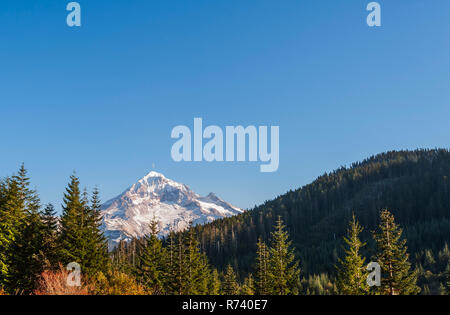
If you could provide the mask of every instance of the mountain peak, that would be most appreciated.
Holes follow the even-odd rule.
[[[171,231],[179,231],[188,228],[191,222],[195,225],[208,223],[214,220],[242,213],[242,210],[224,201],[211,192],[207,197],[202,197],[193,191],[186,185],[167,178],[159,172],[152,171],[120,195],[108,201],[102,206],[103,222],[103,228],[109,241],[110,247],[114,247],[121,240],[129,240],[133,237],[141,237],[149,233],[149,224],[155,218],[159,222],[160,236],[165,236]]]
[[[142,179],[155,178],[155,177],[158,178],[166,178],[163,174],[155,171],[151,171]]]

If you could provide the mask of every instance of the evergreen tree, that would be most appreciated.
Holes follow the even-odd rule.
[[[239,286],[236,279],[236,275],[231,265],[228,265],[224,276],[223,284],[223,288],[222,290],[224,295],[237,295],[239,292]]]
[[[167,277],[168,283],[167,290],[169,294],[180,295],[185,295],[188,287],[187,278],[188,270],[186,264],[185,265],[187,255],[182,233],[174,234],[176,233],[171,233],[169,237],[168,260],[169,260],[168,267]]]
[[[44,209],[41,214],[42,222],[42,241],[44,259],[44,268],[47,269],[56,270],[58,267],[59,258],[58,255],[58,221],[57,217],[56,212],[52,204],[48,204]]]
[[[365,258],[361,257],[359,250],[367,244],[360,242],[359,235],[363,230],[356,218],[353,214],[353,218],[349,225],[348,232],[348,236],[343,238],[348,247],[345,251],[346,256],[343,260],[339,259],[340,266],[338,269],[338,277],[337,286],[340,294],[347,295],[363,295],[368,294],[369,288],[366,282],[368,274],[365,264]]]
[[[411,272],[411,265],[408,260],[409,256],[407,252],[406,240],[402,238],[402,229],[395,223],[393,215],[387,210],[381,210],[380,217],[379,231],[373,235],[377,246],[377,253],[376,257],[377,261],[380,265],[382,273],[381,278],[381,285],[378,290],[380,294],[393,295],[401,295],[418,294],[420,290],[416,284],[417,280],[417,271]]]
[[[85,207],[82,202],[79,185],[80,185],[79,180],[75,175],[72,175],[64,196],[63,205],[63,212],[61,218],[61,229],[59,242],[61,262],[65,265],[72,262],[75,262],[86,268],[86,253],[85,254],[86,246],[84,238],[83,240],[84,229],[86,225],[85,211]],[[86,269],[82,268],[82,273]]]
[[[43,249],[43,240],[42,236],[43,226],[40,215],[37,209],[31,209],[21,227],[19,237],[14,241],[12,248],[13,253],[11,257],[11,263],[8,286],[11,293],[22,294],[31,294],[36,288],[38,278],[44,270]]]
[[[250,273],[244,280],[244,282],[241,288],[240,294],[243,295],[255,295],[255,284],[254,279],[252,274]]]
[[[138,268],[138,275],[144,286],[148,288],[153,295],[164,294],[165,276],[164,268],[166,263],[166,252],[162,245],[162,241],[158,237],[159,230],[158,229],[158,223],[154,218],[150,224],[150,234],[145,237],[139,259],[140,260],[140,264]]]
[[[61,219],[61,231],[59,241],[60,253],[60,257],[63,264],[75,262],[80,265],[82,274],[89,276],[93,276],[98,272],[106,273],[108,258],[107,245],[100,228],[101,223],[100,204],[98,196],[98,191],[94,191],[91,205],[88,204],[88,198],[86,192],[81,196],[79,185],[79,179],[74,175],[72,175],[64,196],[63,213]]]
[[[87,217],[85,236],[87,239],[87,258],[89,261],[89,272],[92,276],[99,272],[106,274],[108,269],[109,257],[107,241],[101,228],[102,223],[101,202],[99,196],[99,192],[97,188],[94,188],[92,195],[90,206],[85,205],[86,219]]]
[[[269,273],[268,269],[269,253],[266,245],[260,237],[257,244],[256,263],[256,277],[255,288],[256,294],[261,295],[266,295],[270,293]]]
[[[185,262],[187,274],[186,275],[186,281],[187,285],[186,290],[186,294],[191,295],[200,295],[208,293],[208,279],[210,275],[210,272],[206,256],[205,256],[200,253],[199,242],[197,240],[191,225],[191,229],[187,232],[186,239],[186,260]]]
[[[282,295],[297,294],[299,293],[300,281],[299,275],[300,275],[299,263],[295,259],[294,250],[291,248],[292,244],[288,239],[289,237],[282,222],[281,217],[279,217],[274,231],[271,235],[272,238],[269,250],[270,257],[269,258],[269,271],[271,291],[270,293],[276,295]]]
[[[213,271],[209,279],[208,292],[209,295],[220,295],[221,291],[221,283],[218,271],[216,270],[218,269],[213,269]]]
[[[15,240],[10,244],[9,251],[9,271],[6,288],[10,293],[29,294],[35,289],[38,277],[43,270],[42,253],[42,222],[39,214],[40,204],[39,198],[36,192],[30,188],[30,182],[23,163],[18,174],[13,176],[10,182],[10,189],[9,199],[7,203],[9,212],[15,216],[14,228]]]
[[[15,239],[16,235],[16,231],[14,228],[15,224],[14,223],[15,218],[13,216],[10,210],[10,200],[13,195],[11,192],[11,184],[10,186],[11,180],[9,179],[4,180],[0,181],[0,291],[3,286],[7,283],[7,279],[9,271],[10,246]]]

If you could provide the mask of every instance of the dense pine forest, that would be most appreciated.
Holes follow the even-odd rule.
[[[359,295],[370,294],[449,294],[450,278],[450,252],[448,245],[450,238],[450,150],[418,150],[385,153],[322,176],[312,183],[275,199],[235,217],[218,220],[206,225],[193,227],[184,232],[172,233],[165,239],[158,238],[158,221],[150,222],[151,234],[142,239],[135,239],[128,243],[123,242],[109,254],[101,228],[100,199],[98,189],[89,194],[80,188],[80,182],[76,175],[71,176],[64,194],[62,215],[58,218],[53,205],[41,205],[37,192],[31,189],[26,169],[23,165],[17,174],[0,181],[0,294],[173,294],[252,295],[331,294]],[[381,283],[370,287],[367,283],[369,272],[366,267],[369,262],[377,262],[381,269]],[[72,262],[78,263],[81,270],[81,282],[74,286],[66,282],[73,274],[65,267]]]

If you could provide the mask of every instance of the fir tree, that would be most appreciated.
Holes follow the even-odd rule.
[[[188,270],[186,264],[186,250],[184,242],[182,233],[174,234],[176,233],[171,233],[169,237],[168,260],[169,260],[168,267],[167,277],[168,283],[167,290],[169,294],[180,295],[185,295],[188,285],[186,280],[187,278]]]
[[[401,295],[418,294],[420,290],[416,284],[417,280],[417,271],[411,272],[411,265],[408,260],[409,256],[407,252],[406,240],[402,238],[402,229],[395,223],[393,215],[387,210],[381,210],[380,217],[379,231],[373,235],[377,246],[377,253],[376,257],[377,261],[380,265],[382,273],[381,278],[381,285],[378,290],[380,294],[393,295]]]
[[[255,295],[255,284],[254,279],[252,274],[250,273],[244,280],[244,282],[241,288],[240,293],[242,295]]]
[[[74,175],[72,175],[64,196],[63,205],[63,212],[61,218],[61,230],[59,242],[60,244],[60,252],[61,262],[65,265],[74,261],[84,267],[85,260],[86,256],[85,250],[86,246],[83,237],[83,231],[86,225],[85,213],[85,209],[81,199],[79,184],[79,179]],[[84,268],[82,270],[84,273]]]
[[[255,288],[256,294],[261,295],[266,295],[270,293],[269,273],[268,268],[269,253],[266,245],[260,237],[257,244],[256,263],[256,277]]]
[[[10,210],[10,201],[11,195],[10,179],[0,181],[0,292],[2,287],[6,284],[9,271],[10,246],[15,239],[16,235],[16,231],[14,228],[14,218]]]
[[[281,217],[279,217],[274,231],[271,235],[272,238],[269,250],[270,257],[269,258],[269,271],[271,291],[270,293],[276,295],[280,295],[299,294],[300,279],[299,277],[300,271],[298,264],[298,261],[295,261],[294,251],[291,247],[292,243],[288,239],[289,237],[282,222]]]
[[[85,205],[86,217],[86,229],[85,233],[87,240],[87,258],[89,261],[89,271],[91,275],[95,275],[98,272],[107,273],[109,260],[108,248],[106,239],[101,228],[102,223],[101,204],[99,196],[99,192],[97,188],[94,188],[91,199],[90,206]]]
[[[223,285],[223,289],[222,290],[224,295],[237,295],[239,292],[239,286],[236,279],[236,275],[234,270],[231,265],[228,265],[226,271],[224,275]]]
[[[162,245],[162,241],[158,237],[159,230],[158,229],[158,223],[154,218],[150,224],[150,234],[145,237],[139,259],[140,260],[140,264],[138,268],[138,275],[144,286],[148,288],[153,295],[161,294],[165,293],[164,287],[165,283],[165,272],[164,268],[166,264],[166,252]]]
[[[200,253],[199,244],[191,225],[191,229],[187,232],[185,244],[186,248],[186,257],[185,261],[186,271],[186,281],[187,285],[186,290],[186,294],[191,295],[200,295],[208,293],[208,277],[210,276],[210,272],[208,264],[206,257]]]
[[[340,294],[347,295],[363,295],[368,294],[369,288],[366,282],[368,274],[365,264],[365,258],[361,257],[359,250],[367,244],[360,242],[359,235],[363,230],[363,229],[357,221],[354,214],[353,218],[349,225],[348,232],[348,236],[343,238],[348,247],[345,251],[346,256],[343,260],[339,259],[338,277],[337,286]]]
[[[39,198],[36,192],[30,188],[30,182],[23,163],[18,173],[14,175],[10,181],[10,193],[8,197],[7,207],[9,212],[15,216],[14,225],[15,241],[9,245],[9,271],[6,288],[10,293],[29,294],[35,289],[38,277],[43,270],[42,253],[42,222],[39,214],[40,204]]]
[[[58,255],[58,247],[57,243],[58,237],[58,221],[57,217],[56,212],[52,204],[48,204],[44,209],[41,214],[42,222],[42,235],[44,262],[44,268],[47,269],[56,270],[58,267],[59,258]]]
[[[208,294],[211,295],[220,295],[221,291],[221,283],[219,274],[217,270],[218,269],[213,269],[211,276],[209,277]]]
[[[106,242],[100,228],[101,221],[100,204],[98,197],[98,192],[94,190],[94,193],[91,205],[88,204],[88,198],[86,192],[81,196],[79,185],[79,179],[73,174],[64,196],[63,213],[61,219],[61,231],[59,240],[60,252],[60,256],[63,264],[67,264],[74,261],[80,265],[82,274],[92,276],[100,272],[105,273],[107,269],[108,255]]]

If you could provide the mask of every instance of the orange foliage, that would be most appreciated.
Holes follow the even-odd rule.
[[[79,286],[70,286],[67,281],[70,276],[70,272],[60,266],[59,270],[55,271],[44,271],[41,275],[40,279],[38,282],[38,287],[34,294],[37,295],[90,295],[91,290],[90,286],[83,283]]]

